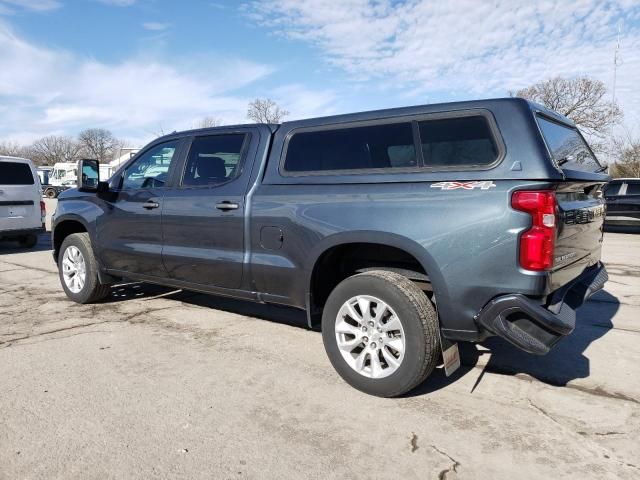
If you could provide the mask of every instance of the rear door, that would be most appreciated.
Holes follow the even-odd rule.
[[[42,226],[40,203],[41,198],[39,181],[34,168],[27,160],[19,159],[0,159],[0,233],[12,230],[34,229]]]
[[[602,167],[582,136],[576,128],[539,114],[538,122],[553,162],[564,172],[565,180],[556,186],[556,196],[559,212],[558,232],[555,244],[552,286],[556,288],[565,284],[580,274],[587,267],[595,264],[600,260],[603,235],[603,226],[605,210],[605,201],[602,197],[602,189],[609,179],[608,175],[602,173]]]
[[[246,209],[245,198],[259,141],[258,129],[240,129],[217,132],[213,134],[193,137],[182,170],[179,183],[165,192],[163,199],[162,221],[164,242],[163,249],[163,261],[170,277],[176,280],[208,286],[238,289],[242,282],[245,246],[244,220]]]

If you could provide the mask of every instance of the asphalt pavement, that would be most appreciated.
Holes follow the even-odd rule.
[[[383,399],[367,396],[346,385],[333,370],[324,352],[320,333],[304,329],[305,318],[301,312],[141,284],[119,285],[105,303],[81,306],[67,300],[60,286],[47,235],[42,237],[37,248],[29,252],[11,244],[0,244],[0,479],[214,478],[219,479],[268,478],[538,479],[542,478],[627,479],[640,477],[640,234],[605,234],[604,260],[612,277],[606,288],[580,309],[577,330],[546,357],[531,357],[494,338],[482,345],[462,345],[463,367],[450,379],[439,368],[426,383],[401,399]]]

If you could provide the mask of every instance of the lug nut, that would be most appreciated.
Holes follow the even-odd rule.
[[[376,344],[374,341],[372,344],[371,342],[371,347],[372,349],[376,348]]]
[[[364,336],[362,339],[364,343],[367,343],[369,339],[367,338],[369,337]]]
[[[372,327],[374,326],[374,322],[373,321],[369,321],[368,324],[371,328]]]
[[[363,332],[366,332],[367,331],[367,327],[365,326],[363,326],[362,329]]]

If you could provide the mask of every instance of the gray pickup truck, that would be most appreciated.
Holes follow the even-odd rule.
[[[97,161],[81,161],[81,187],[61,194],[53,222],[53,247],[63,289],[71,300],[82,303],[99,301],[108,295],[110,285],[129,279],[260,302],[285,305],[306,310],[309,327],[320,327],[327,354],[338,373],[351,385],[370,394],[389,397],[403,394],[423,382],[444,356],[445,367],[455,366],[457,341],[479,342],[494,334],[533,354],[544,354],[575,327],[577,308],[608,279],[600,260],[605,204],[601,193],[609,178],[572,122],[552,111],[520,99],[499,99],[401,108],[287,122],[280,125],[253,124],[177,132],[152,141],[106,182],[99,182]]]

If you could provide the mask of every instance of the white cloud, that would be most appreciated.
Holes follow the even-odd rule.
[[[552,76],[590,75],[611,86],[613,57],[618,20],[625,19],[621,55],[624,63],[618,69],[617,96],[631,122],[640,123],[640,96],[637,85],[640,74],[640,3],[636,0],[576,0],[569,2],[520,0],[488,2],[473,0],[452,0],[448,2],[435,2],[428,0],[344,0],[338,3],[319,0],[266,0],[252,3],[247,12],[255,21],[271,28],[287,38],[312,44],[319,49],[330,67],[343,69],[357,82],[377,85],[378,90],[404,95],[413,94],[417,104],[433,92],[445,92],[457,98],[504,96],[508,90],[520,88]]]
[[[144,29],[152,31],[162,31],[168,29],[171,25],[167,23],[155,22],[146,22],[142,24],[142,25]]]
[[[267,96],[271,97],[280,105],[284,106],[290,113],[284,120],[290,120],[320,116],[331,115],[337,113],[335,106],[338,102],[338,98],[336,92],[329,90],[311,90],[300,84],[292,84],[273,89]]]
[[[141,136],[161,126],[168,130],[188,128],[195,119],[209,115],[223,118],[227,122],[241,121],[249,99],[233,95],[233,91],[265,77],[273,71],[270,66],[234,59],[220,59],[194,58],[190,61],[198,65],[197,69],[190,68],[190,64],[170,64],[144,59],[131,58],[116,64],[108,64],[80,58],[69,52],[35,46],[18,37],[7,27],[0,22],[0,101],[0,137],[23,140],[57,132],[75,133],[79,129],[94,126],[110,128],[124,136]]]
[[[125,7],[133,5],[138,0],[98,0],[99,2],[104,4],[122,7]]]
[[[60,2],[56,0],[0,0],[0,14],[12,14],[16,12],[16,9],[20,9],[37,12],[43,12],[60,8],[62,6]]]
[[[285,85],[266,92],[261,82],[275,70],[270,66],[243,60],[193,55],[179,63],[169,63],[134,57],[112,64],[81,58],[71,52],[36,46],[15,35],[9,27],[0,22],[0,99],[0,139],[27,142],[39,137],[52,134],[74,135],[79,130],[90,127],[107,127],[118,135],[142,143],[161,130],[168,131],[187,129],[204,116],[220,118],[226,124],[244,123],[248,103],[256,96],[271,96],[292,113],[291,118],[297,118],[332,113],[335,94],[329,90],[315,91],[296,85]],[[256,86],[256,94],[237,94],[238,89]]]

